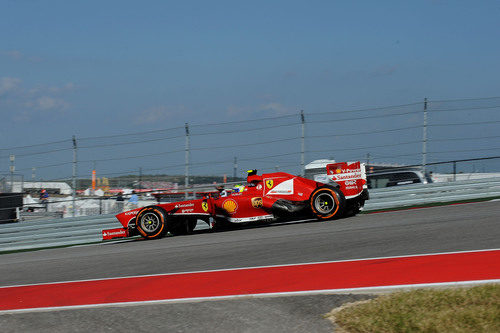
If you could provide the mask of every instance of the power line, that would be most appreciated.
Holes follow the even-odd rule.
[[[500,105],[495,105],[497,106],[479,107],[471,107],[463,108],[445,109],[432,109],[431,107],[430,111],[435,112],[442,112],[461,111],[480,110],[489,110],[493,109],[498,108],[500,107]]]
[[[430,152],[428,153],[435,154],[454,153],[470,152],[483,151],[500,150],[500,147],[495,147],[497,148],[482,148],[474,149],[462,150],[458,150],[440,151]]]
[[[183,126],[178,126],[180,127],[175,127],[148,131],[138,132],[124,134],[112,135],[102,136],[90,137],[78,138],[78,141],[88,140],[103,139],[120,137],[129,136],[142,135],[147,134],[164,132],[172,130],[182,129],[185,127]]]
[[[45,151],[32,153],[18,154],[14,155],[17,157],[15,158],[20,157],[29,156],[45,154],[56,152],[71,150],[73,149],[71,148],[63,148],[61,149],[57,149]],[[8,158],[8,156],[4,156],[6,157],[0,157],[3,158]]]
[[[257,131],[267,129],[272,129],[280,127],[298,126],[296,125],[300,124],[297,121],[296,123],[277,125],[267,126],[263,127],[259,127],[247,129],[234,130],[228,131],[219,131],[203,133],[197,133],[199,134],[193,133],[189,135],[193,136],[202,136],[206,135],[223,134],[229,134],[246,132]]]
[[[460,126],[475,125],[492,124],[496,123],[500,123],[500,120],[497,120],[493,121],[488,121],[478,122],[460,123],[452,123],[434,124],[430,124],[427,126],[431,127],[450,126]]]
[[[379,156],[375,155],[375,156],[370,155],[370,159],[381,159],[386,158],[384,159],[390,158],[403,157],[414,156],[418,154],[414,153],[411,153],[409,154],[403,154],[395,155],[383,156]]]
[[[264,121],[282,119],[296,117],[299,115],[295,114],[289,114],[291,115],[287,115],[272,117],[261,118],[255,119],[251,119],[236,121],[223,122],[215,123],[209,123],[189,125],[191,127],[198,127],[213,126],[228,125],[233,124],[246,123],[258,121]]]
[[[215,149],[232,148],[236,147],[253,146],[271,143],[274,143],[288,141],[299,139],[301,137],[294,137],[290,138],[281,139],[266,141],[251,143],[240,144],[236,144],[224,146],[207,147],[195,148],[191,148],[191,150],[206,150]]]
[[[465,141],[476,140],[487,139],[500,138],[500,136],[485,136],[483,137],[468,137],[456,138],[438,139],[429,139],[428,141],[438,142],[449,141]]]
[[[37,144],[23,146],[19,146],[7,148],[0,148],[0,151],[5,151],[19,149],[29,148],[43,146],[61,143],[71,142],[70,138],[65,140],[56,141]]]
[[[338,136],[353,136],[357,135],[374,134],[390,132],[405,130],[421,128],[422,126],[420,125],[418,126],[414,126],[398,128],[391,129],[385,130],[368,131],[362,132],[355,132],[339,134],[337,133],[329,134],[325,135],[307,136],[306,139],[315,138],[335,137]]]
[[[419,140],[417,141],[411,141],[392,144],[380,145],[373,146],[369,146],[350,148],[342,148],[340,149],[334,148],[327,150],[309,150],[308,152],[314,153],[323,152],[336,152],[341,151],[360,150],[364,150],[376,148],[380,148],[397,146],[404,145],[420,143],[423,141]]]
[[[402,115],[414,114],[421,113],[421,111],[410,111],[412,112],[408,112],[393,114],[383,115],[369,116],[361,117],[349,118],[337,119],[325,120],[309,121],[306,123],[323,123],[338,122],[345,121],[360,120],[369,119],[390,117]]]
[[[177,138],[181,138],[185,136],[183,135],[179,135],[177,136],[165,137],[153,139],[141,140],[135,141],[131,141],[116,143],[101,144],[97,145],[83,146],[79,146],[79,148],[87,149],[90,148],[96,148],[114,146],[124,145],[135,144],[150,142],[166,140]]]
[[[439,100],[431,100],[428,102],[451,102],[470,101],[480,101],[485,100],[500,99],[500,97],[486,97],[482,98],[469,98],[457,99]]]
[[[360,112],[386,110],[391,109],[412,106],[421,104],[422,102],[411,103],[398,105],[370,108],[350,110],[309,113],[306,116],[312,116],[326,114],[335,114]],[[158,133],[173,130],[182,129],[183,126],[154,130],[130,133],[122,134],[79,138],[79,141],[114,138],[142,135],[154,133]],[[286,115],[273,117],[269,117],[251,120],[251,119],[246,120],[212,123],[190,125],[193,127],[215,126],[244,123],[250,123],[256,121],[265,121],[297,117],[294,113],[290,115]],[[197,134],[198,135],[204,135],[229,133],[255,131],[255,130],[297,125],[297,122],[292,124],[278,125],[274,126],[240,130],[235,131],[213,132]],[[29,148],[61,143],[69,142],[69,139],[31,145],[19,146],[7,148],[0,148],[0,151],[5,151],[17,149]],[[183,137],[183,135],[170,137],[158,139],[135,141],[131,141],[123,143],[85,146],[80,148],[87,148],[111,146],[123,144],[130,144],[155,141],[172,138]],[[500,99],[500,97],[489,97],[487,98],[480,98],[428,101],[434,103],[469,101],[478,101]],[[463,110],[494,109],[500,106],[492,106],[488,107],[478,107],[436,110],[432,111],[441,112]],[[376,118],[376,116],[362,117],[336,120],[338,121]],[[412,111],[393,115],[401,115],[421,112],[419,111]],[[386,117],[390,115],[381,115],[377,117]]]
[[[184,149],[181,150],[165,151],[164,152],[148,154],[140,155],[135,155],[120,157],[115,158],[99,159],[93,159],[78,161],[83,163],[94,162],[103,162],[110,161],[127,159],[131,159],[147,157],[158,156],[170,154],[180,152],[184,152]]]
[[[55,164],[40,166],[35,166],[36,169],[50,168],[51,167],[60,166],[74,163],[72,162],[62,162],[64,163],[59,163]],[[16,170],[20,172],[23,171],[30,171],[33,169],[31,168],[24,168],[26,169],[22,169]]]
[[[424,102],[416,102],[412,103],[398,105],[388,106],[383,107],[369,108],[351,110],[335,111],[330,111],[313,113],[309,113],[306,115],[312,115],[331,114],[346,113],[357,112],[376,111],[390,109],[404,107],[418,105],[420,105]]]

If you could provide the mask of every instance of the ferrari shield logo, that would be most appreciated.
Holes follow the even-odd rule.
[[[206,213],[208,210],[208,203],[206,202],[202,202],[202,208]]]
[[[272,188],[274,183],[272,179],[268,180],[266,180],[266,185],[268,189],[271,189]]]

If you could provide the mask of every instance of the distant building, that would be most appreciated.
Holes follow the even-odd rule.
[[[19,188],[19,192],[24,191],[24,192],[35,193],[39,192],[41,189],[45,189],[50,194],[72,195],[72,189],[67,183],[63,182],[46,182],[40,181],[42,182],[25,182],[17,184],[14,181],[14,188]],[[22,190],[20,189],[22,185]]]

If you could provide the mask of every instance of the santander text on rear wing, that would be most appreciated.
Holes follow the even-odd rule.
[[[365,165],[359,162],[345,162],[329,164],[326,167],[328,177],[339,185],[347,200],[353,198],[361,194],[367,187]]]

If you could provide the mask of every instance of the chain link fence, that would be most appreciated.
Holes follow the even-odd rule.
[[[186,184],[191,191],[192,184],[208,184],[240,180],[248,169],[257,169],[261,172],[283,171],[301,175],[305,164],[318,159],[334,159],[338,161],[360,160],[371,165],[406,166],[418,166],[435,174],[456,175],[446,180],[455,180],[459,174],[490,173],[500,172],[500,158],[490,158],[500,156],[500,97],[487,98],[451,100],[426,100],[402,105],[338,111],[311,112],[299,110],[293,114],[265,115],[242,121],[195,122],[188,119],[185,125],[171,128],[147,129],[133,133],[70,138],[62,140],[15,147],[0,147],[0,169],[7,173],[12,165],[11,156],[15,156],[15,173],[24,179],[25,188],[37,188],[30,183],[39,183],[40,187],[48,187],[49,183],[63,183],[51,197],[47,211],[62,209],[65,215],[94,214],[115,212],[117,189],[156,189],[175,193],[183,190]],[[115,197],[80,200],[85,195],[91,194],[93,169],[96,175],[93,187]],[[9,173],[0,179],[0,190],[5,193],[9,182]],[[30,195],[34,202],[38,200],[36,191]],[[73,181],[78,194],[73,200]],[[143,196],[149,202],[156,198]]]

